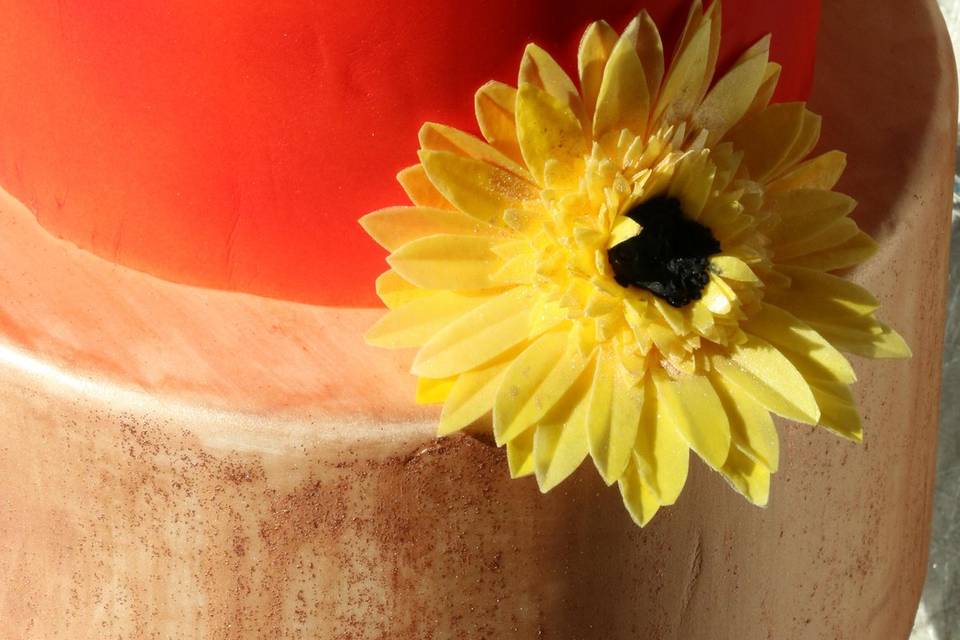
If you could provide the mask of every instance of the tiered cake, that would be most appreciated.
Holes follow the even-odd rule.
[[[772,58],[784,66],[777,100],[805,98],[820,30],[811,106],[824,115],[823,147],[846,149],[851,163],[840,186],[861,202],[854,217],[880,244],[877,256],[848,276],[878,294],[887,319],[912,345],[913,360],[856,363],[866,443],[856,446],[809,427],[779,422],[782,464],[767,509],[752,508],[696,462],[679,502],[642,529],[624,512],[619,494],[585,468],[544,496],[531,478],[510,481],[502,451],[481,434],[435,439],[437,411],[414,406],[408,355],[369,348],[361,336],[382,312],[368,308],[383,257],[355,223],[367,210],[401,201],[391,176],[414,161],[416,130],[425,119],[471,128],[473,91],[489,79],[511,80],[526,41],[534,40],[569,64],[586,23],[602,18],[621,29],[644,2],[446,2],[425,0],[349,8],[319,1],[214,3],[30,2],[3,0],[9,34],[0,45],[0,182],[6,190],[0,201],[0,629],[14,639],[175,638],[887,638],[907,635],[923,578],[933,468],[956,90],[949,46],[933,2],[828,2],[819,21],[817,2],[725,1],[722,68],[766,32],[773,32]],[[678,38],[689,3],[660,0],[645,3],[671,45]]]

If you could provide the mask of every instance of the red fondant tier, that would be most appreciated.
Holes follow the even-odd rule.
[[[0,0],[5,29],[0,44],[0,184],[29,206],[48,230],[108,259],[176,281],[314,303],[356,305],[374,303],[372,280],[383,268],[383,254],[362,233],[355,220],[369,210],[405,201],[393,175],[416,161],[417,131],[423,120],[434,120],[473,130],[473,92],[490,78],[513,83],[524,45],[536,40],[573,71],[577,41],[588,21],[604,18],[620,29],[640,8],[647,8],[665,31],[668,52],[686,15],[689,0],[508,0],[351,3],[307,0],[129,2],[125,0]],[[726,0],[721,66],[766,32],[773,32],[772,58],[784,65],[779,99],[805,97],[812,72],[820,0]]]

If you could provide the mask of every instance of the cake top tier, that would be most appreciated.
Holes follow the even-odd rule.
[[[218,2],[127,3],[122,1],[40,0],[6,7],[7,30],[0,49],[0,184],[29,206],[48,230],[106,258],[171,280],[319,304],[362,305],[374,302],[373,279],[383,268],[383,255],[355,223],[364,212],[404,200],[394,174],[416,162],[417,132],[423,121],[439,121],[472,131],[474,91],[491,78],[512,83],[525,43],[537,41],[572,71],[578,39],[589,20],[605,19],[618,28],[645,7],[664,31],[667,52],[685,21],[688,0],[486,0],[479,2],[416,0],[365,5],[297,0]],[[725,0],[721,69],[764,33],[773,32],[772,59],[784,65],[778,100],[805,98],[812,74],[819,1]]]

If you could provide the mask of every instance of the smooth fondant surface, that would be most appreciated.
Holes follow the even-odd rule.
[[[6,32],[0,42],[0,184],[27,205],[49,231],[111,260],[176,281],[314,303],[378,306],[371,283],[384,268],[382,251],[366,238],[355,221],[367,211],[405,201],[394,174],[417,161],[417,130],[428,119],[474,131],[473,93],[490,78],[514,83],[525,43],[536,40],[574,72],[578,40],[588,22],[603,17],[619,28],[645,6],[668,35],[667,48],[684,21],[689,0],[487,0],[468,2],[433,0],[346,3],[321,0],[128,2],[124,0],[0,0]],[[765,33],[773,31],[772,59],[785,65],[779,99],[805,97],[811,76],[819,0],[726,0],[722,62],[728,62]]]

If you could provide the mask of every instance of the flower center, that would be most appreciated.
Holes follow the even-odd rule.
[[[685,216],[678,199],[660,196],[653,198],[632,208],[625,215],[642,226],[639,234],[608,249],[608,259],[618,284],[624,287],[634,286],[647,290],[663,299],[672,306],[679,308],[701,298],[703,289],[709,281],[709,256],[718,253],[722,248],[709,228]]]

